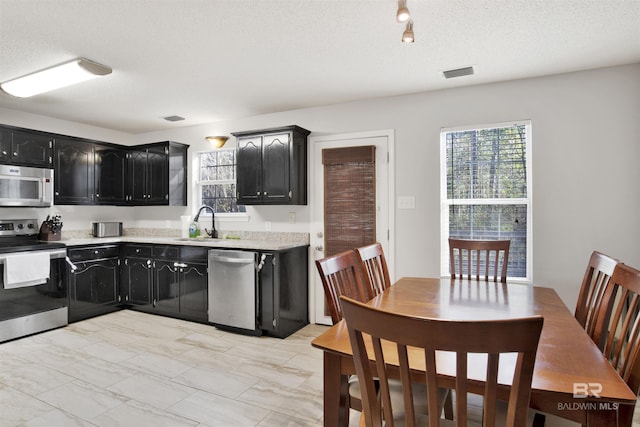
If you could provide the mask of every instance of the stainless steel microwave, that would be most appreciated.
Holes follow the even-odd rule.
[[[53,202],[53,169],[47,169],[7,165],[0,165],[0,206],[29,207],[45,207],[52,206]]]

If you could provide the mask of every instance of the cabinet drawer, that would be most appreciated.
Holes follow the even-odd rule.
[[[179,260],[180,251],[178,246],[160,245],[153,245],[153,257],[157,259],[174,260]]]
[[[71,249],[68,250],[68,256],[72,261],[95,260],[95,259],[112,258],[119,256],[119,245],[108,245],[106,246],[100,246]]]
[[[123,256],[128,257],[152,257],[152,245],[126,245],[123,249]]]
[[[207,259],[208,253],[209,248],[203,247],[198,247],[184,246],[180,248],[180,260],[184,262],[202,262],[207,263]]]

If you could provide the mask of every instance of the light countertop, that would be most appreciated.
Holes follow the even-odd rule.
[[[63,243],[69,246],[92,245],[115,243],[133,243],[156,244],[187,246],[202,246],[210,248],[231,249],[241,249],[271,251],[281,251],[303,246],[308,246],[308,243],[300,241],[276,240],[230,239],[223,238],[219,239],[214,239],[201,237],[197,238],[161,237],[130,236],[110,237],[96,238],[92,237],[86,238],[63,238],[59,242]]]

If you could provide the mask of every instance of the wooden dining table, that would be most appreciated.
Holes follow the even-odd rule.
[[[532,385],[530,408],[555,415],[589,426],[631,426],[637,396],[614,369],[552,288],[510,283],[506,284],[480,281],[443,278],[402,278],[367,304],[388,311],[414,316],[456,320],[483,320],[517,318],[542,314],[544,322],[537,353]],[[346,325],[343,319],[312,341],[313,346],[323,351],[324,387],[324,426],[329,427],[343,426],[347,415],[348,376],[356,373]],[[454,354],[442,352],[436,360],[438,375],[442,381],[451,381],[452,389],[455,376]],[[415,380],[424,379],[424,354],[417,352],[410,362]],[[509,372],[499,372],[499,378],[505,378],[499,392],[502,399],[509,393]],[[475,374],[470,360],[469,375],[482,382],[482,363],[478,363]],[[505,363],[505,371],[511,364]]]

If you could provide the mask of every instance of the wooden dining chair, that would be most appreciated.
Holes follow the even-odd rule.
[[[367,289],[370,293],[370,298],[372,298],[391,286],[391,281],[385,255],[381,244],[378,242],[362,247],[355,249],[356,254]]]
[[[391,286],[391,281],[385,255],[382,245],[378,242],[366,246],[355,249],[356,255],[360,265],[365,282],[366,288],[370,293],[370,298],[372,298],[385,290]],[[444,404],[444,409],[447,419],[453,419],[453,405],[452,394],[447,392]]]
[[[382,427],[384,418],[386,427],[392,427],[398,424],[413,426],[467,425],[467,392],[478,381],[468,380],[468,353],[486,353],[486,381],[481,393],[484,397],[483,411],[484,425],[491,426],[495,425],[497,410],[498,371],[501,353],[517,353],[506,414],[506,426],[523,426],[527,417],[534,364],[543,321],[541,316],[517,319],[482,321],[457,321],[411,317],[378,309],[345,297],[341,297],[342,308],[350,339],[357,373],[362,389],[362,401],[363,407],[361,425],[368,427]],[[436,373],[437,350],[456,353],[456,372],[455,387],[457,399],[455,418],[457,424],[441,418],[438,410],[437,387],[447,385]],[[411,366],[424,366],[426,373],[428,416],[416,414],[410,386],[412,379]],[[393,407],[388,394],[388,382],[390,374],[400,376],[404,398],[402,407]],[[380,387],[379,393],[375,387],[374,378],[378,378]],[[472,365],[472,370],[480,367]]]
[[[315,261],[316,266],[321,278],[325,296],[333,325],[342,320],[342,311],[339,300],[340,296],[345,295],[357,300],[365,302],[369,300],[369,291],[366,290],[361,271],[354,250],[349,250]],[[361,397],[361,393],[357,378],[354,375],[349,381],[347,397],[347,407],[358,411],[362,411]],[[345,426],[349,424],[348,416],[348,412],[345,421]]]
[[[640,391],[640,360],[638,356],[640,352],[640,270],[621,263],[618,263],[615,268],[602,298],[601,311],[598,315],[595,330],[595,343],[603,342],[603,354],[636,394]]]
[[[595,331],[597,320],[597,316],[600,311],[605,290],[615,269],[619,261],[595,250],[591,255],[583,278],[575,311],[575,317],[591,337],[595,338]],[[596,342],[601,349],[603,344]]]
[[[450,271],[452,279],[459,278],[463,278],[490,281],[506,283],[508,262],[510,245],[510,240],[470,240],[449,238]]]
[[[606,334],[596,334],[596,328],[598,316],[601,312],[604,312],[602,303],[606,288],[615,269],[619,261],[604,254],[597,251],[593,251],[590,257],[582,282],[575,310],[575,318],[581,325],[602,351]],[[546,423],[546,414],[538,412],[534,416],[533,427],[543,427]]]

